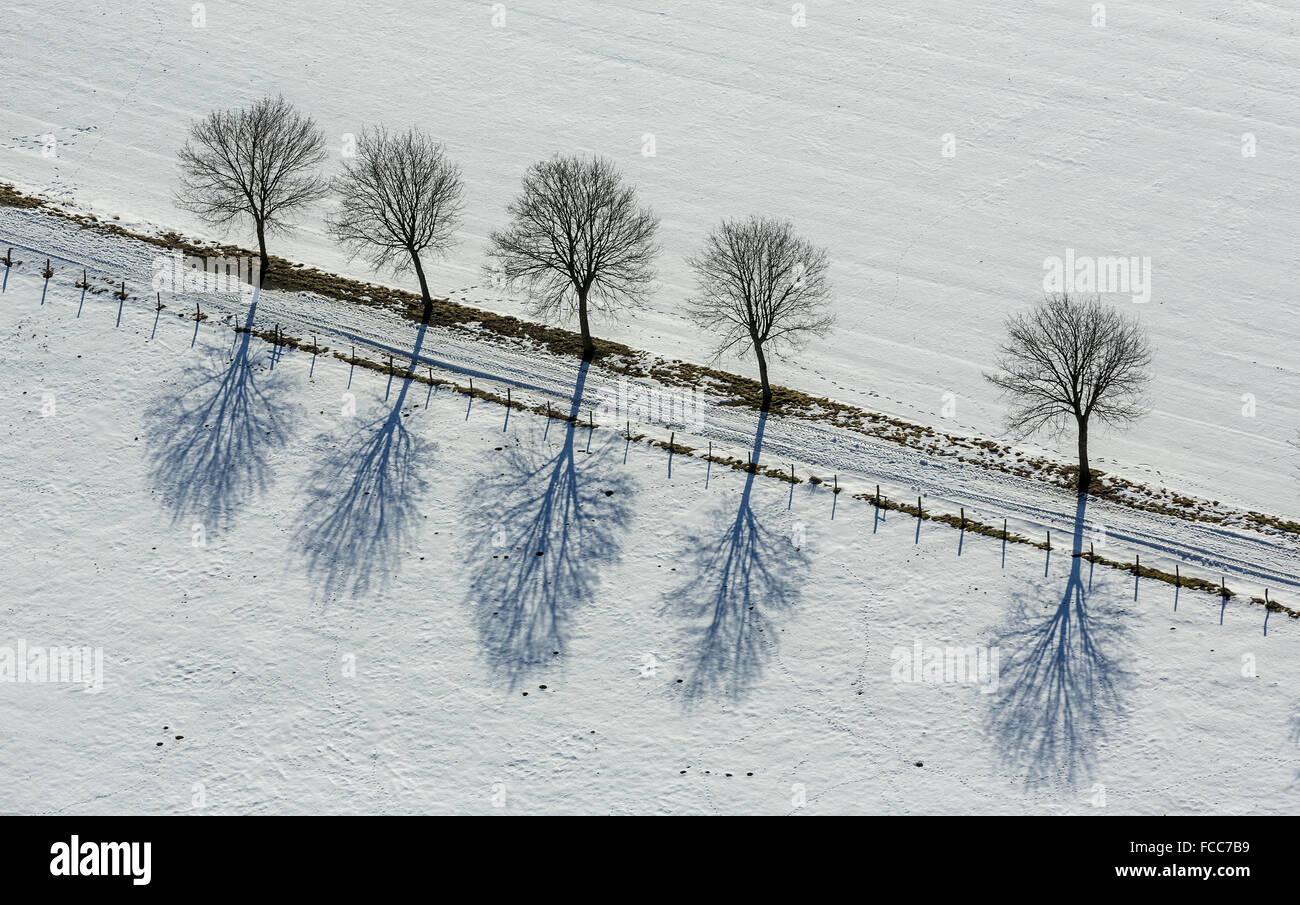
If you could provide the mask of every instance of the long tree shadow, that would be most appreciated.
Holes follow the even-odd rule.
[[[437,448],[410,431],[405,423],[408,394],[413,382],[414,368],[424,344],[428,321],[421,322],[407,369],[393,404],[379,417],[359,425],[319,463],[307,480],[304,503],[294,540],[305,565],[322,598],[358,597],[384,588],[398,573],[407,545],[414,539],[420,496],[428,484],[423,474]],[[330,444],[330,436],[324,434],[317,442],[322,448]]]
[[[1087,495],[1078,496],[1071,567],[1063,595],[1044,620],[1042,598],[1035,594],[1020,594],[1008,628],[996,640],[1003,663],[998,691],[993,699],[991,729],[1005,765],[1023,774],[1026,786],[1037,787],[1057,783],[1071,789],[1093,772],[1097,748],[1107,736],[1108,726],[1124,714],[1123,691],[1129,677],[1120,664],[1128,638],[1123,607],[1089,602],[1082,555]]]
[[[576,379],[568,421],[564,423],[558,450],[547,445],[546,436],[553,427],[532,431],[516,445],[504,449],[505,461],[499,477],[474,485],[474,526],[480,539],[475,555],[483,558],[471,577],[468,597],[489,669],[511,689],[535,673],[547,669],[565,654],[575,612],[592,600],[599,589],[602,569],[619,560],[623,532],[630,519],[633,484],[617,465],[616,442],[610,439],[595,450],[578,448],[579,414],[589,364],[583,361]]]
[[[145,413],[152,480],[162,488],[165,503],[172,510],[173,524],[194,521],[209,529],[223,529],[232,521],[236,513],[264,491],[270,483],[269,454],[291,440],[292,431],[288,422],[292,386],[282,373],[263,368],[267,353],[252,342],[259,293],[254,292],[242,331],[236,333],[232,352],[211,351],[208,364],[194,384],[153,404]]]
[[[796,605],[809,570],[808,556],[799,540],[791,534],[779,533],[766,526],[752,506],[752,494],[762,447],[767,413],[760,415],[751,463],[736,513],[725,505],[715,515],[712,533],[692,536],[681,559],[691,563],[681,585],[668,597],[668,607],[686,620],[695,658],[685,694],[687,699],[721,696],[739,700],[759,677],[778,644],[775,622]]]

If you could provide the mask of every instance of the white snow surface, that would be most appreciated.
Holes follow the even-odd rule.
[[[6,589],[1,645],[101,647],[104,685],[97,694],[69,684],[0,683],[0,720],[6,727],[0,808],[17,813],[1117,813],[1289,813],[1297,809],[1296,734],[1299,624],[1259,607],[1144,581],[1070,557],[1068,535],[1052,554],[890,514],[880,522],[871,504],[675,456],[617,436],[489,404],[297,351],[273,360],[269,345],[213,319],[199,323],[141,302],[118,303],[53,281],[42,304],[42,279],[23,268],[10,277],[0,347],[6,440],[0,458]],[[895,654],[917,645],[997,650],[996,683],[897,681]],[[357,413],[343,415],[350,380]]]
[[[208,297],[196,330],[189,296],[125,301],[74,290],[72,276],[140,279],[157,248],[84,231],[46,213],[0,208],[0,240],[23,259],[0,298],[5,438],[0,450],[6,589],[0,645],[102,647],[104,690],[0,681],[0,811],[26,813],[558,813],[1294,813],[1298,806],[1298,622],[1243,601],[1266,588],[1294,608],[1300,583],[1295,539],[1186,522],[1094,501],[1080,514],[1068,494],[803,421],[768,419],[760,458],[899,495],[1055,537],[1053,555],[904,518],[821,488],[722,469],[622,440],[607,425],[594,432],[370,372],[233,333],[250,306]],[[666,357],[707,362],[709,342],[680,317],[691,282],[683,261],[719,217],[759,212],[788,216],[831,252],[839,328],[775,373],[780,383],[945,430],[1000,437],[1001,406],[983,379],[1007,313],[1040,297],[1044,258],[1058,254],[1151,256],[1154,293],[1146,305],[1110,297],[1145,321],[1158,347],[1152,414],[1131,432],[1098,438],[1098,467],[1183,494],[1298,517],[1297,228],[1297,10],[1263,3],[1109,3],[1106,28],[1091,27],[1089,3],[807,2],[807,28],[792,27],[789,3],[508,2],[503,29],[488,3],[206,3],[206,27],[193,27],[189,4],[48,2],[11,5],[0,18],[0,179],[137,228],[211,235],[174,206],[174,157],[191,118],[278,90],[321,121],[337,160],[340,136],[374,123],[431,129],[464,166],[470,200],[459,246],[432,270],[439,293],[483,308],[520,315],[522,302],[484,284],[481,253],[528,163],[557,151],[612,156],[663,218],[661,280],[650,307],[600,333]],[[264,291],[252,324],[433,367],[437,375],[584,412],[610,378],[534,352],[428,331],[379,310]],[[894,654],[914,645],[997,650],[998,686],[894,681]],[[1071,560],[1101,524],[1116,558],[1219,577],[1244,594],[1230,602]],[[711,406],[707,426],[684,441],[743,458],[755,443],[756,414]],[[366,280],[323,236],[323,205],[272,252]],[[939,417],[945,392],[957,397],[956,419]],[[41,258],[58,272],[42,298]]]
[[[1133,431],[1094,442],[1098,467],[1195,495],[1300,517],[1292,441],[1300,429],[1299,198],[1297,194],[1300,12],[1291,4],[1153,1],[1107,4],[1106,27],[1093,27],[1091,4],[1070,1],[807,2],[806,28],[793,26],[790,3],[588,0],[506,2],[504,27],[494,27],[492,3],[413,0],[353,5],[334,2],[209,2],[201,29],[187,4],[50,1],[10,5],[1,19],[0,171],[6,179],[109,215],[200,235],[208,231],[174,206],[175,156],[192,118],[278,91],[320,120],[339,167],[343,136],[369,124],[418,125],[437,135],[464,167],[469,205],[459,247],[433,272],[436,291],[490,309],[520,314],[522,305],[483,284],[483,248],[528,164],[556,152],[592,152],[614,158],[662,218],[661,286],[649,309],[602,332],[670,358],[705,361],[709,341],[680,317],[693,282],[683,262],[719,218],[757,212],[785,216],[831,252],[839,327],[831,337],[775,371],[778,382],[878,411],[995,437],[1001,430],[1001,404],[984,380],[1006,315],[1041,298],[1044,258],[1066,254],[1151,257],[1153,298],[1143,306],[1109,295],[1146,321],[1158,348],[1152,415]],[[323,206],[275,248],[286,257],[364,278],[322,234]],[[955,419],[940,419],[945,392],[956,396]],[[944,134],[956,137],[956,156],[941,155]],[[1243,393],[1256,398],[1256,416],[1243,417]],[[1246,133],[1255,136],[1257,156],[1241,154]],[[57,139],[55,157],[41,156],[47,134]],[[645,135],[654,135],[655,157],[642,156]]]

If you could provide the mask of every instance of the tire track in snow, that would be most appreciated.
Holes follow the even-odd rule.
[[[897,498],[898,487],[925,498],[927,508],[954,512],[964,505],[975,519],[1005,518],[1023,534],[1049,530],[1065,534],[1074,529],[1074,496],[1049,485],[973,465],[942,462],[945,458],[824,423],[775,417],[769,420],[764,445],[766,463],[800,463],[820,474],[830,472],[871,486],[879,482]],[[1106,537],[1148,557],[1150,565],[1187,564],[1272,588],[1300,589],[1300,543],[1290,537],[1179,519],[1095,500],[1089,526],[1105,526]],[[415,365],[452,375],[471,377],[543,396],[525,402],[569,404],[578,364],[519,345],[474,339],[454,330],[434,329]],[[395,312],[362,305],[351,305],[306,292],[264,291],[258,318],[263,327],[275,323],[291,333],[314,334],[324,344],[348,343],[408,363],[417,325]],[[55,218],[0,208],[0,233],[15,248],[112,276],[146,281],[161,250],[138,240],[86,232]],[[753,412],[706,400],[702,429],[677,431],[680,441],[698,448],[712,441],[719,452],[751,448]],[[206,310],[236,315],[246,309],[239,296],[169,293],[169,300],[186,307],[198,300]],[[591,409],[621,378],[596,370],[584,393],[582,407]],[[669,426],[639,422],[649,432],[667,434]]]

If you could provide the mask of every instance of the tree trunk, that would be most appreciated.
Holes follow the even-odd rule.
[[[755,341],[754,349],[758,364],[762,389],[762,398],[761,411],[766,412],[770,410],[772,399],[772,394],[769,379],[766,359],[762,349],[762,343]]]
[[[595,347],[590,333],[587,306],[587,288],[579,288],[578,295],[578,304],[579,322],[583,346],[582,360],[588,362],[593,361],[595,356]]]
[[[1091,474],[1088,463],[1088,426],[1086,418],[1078,417],[1078,456],[1079,460],[1078,489],[1079,493],[1087,493],[1091,483]]]
[[[428,287],[426,278],[419,255],[415,250],[410,251],[420,288],[423,306],[422,311],[422,323],[427,324],[431,318],[432,310],[432,299]]]
[[[267,250],[266,244],[264,223],[261,219],[256,222],[256,231],[259,248],[260,268],[260,276],[264,280],[269,268],[269,256]]]

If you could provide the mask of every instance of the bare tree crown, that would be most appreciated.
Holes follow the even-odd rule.
[[[1145,413],[1144,392],[1153,355],[1145,333],[1139,322],[1093,296],[1080,301],[1065,294],[1053,294],[1031,311],[1014,315],[1007,321],[1007,338],[999,353],[996,372],[984,376],[1002,391],[1009,402],[1008,425],[1013,431],[1025,435],[1043,429],[1061,428],[1073,420],[1085,423],[1093,417],[1115,426],[1133,421]]]
[[[315,170],[327,159],[323,135],[310,117],[301,114],[282,97],[263,99],[246,108],[213,112],[192,124],[190,137],[179,153],[181,188],[176,199],[180,205],[213,225],[226,224],[244,215],[251,219],[260,232],[287,228],[287,218],[296,210],[325,196],[328,186]]]
[[[423,252],[441,252],[453,242],[463,208],[463,184],[459,167],[447,158],[442,144],[414,128],[393,135],[382,128],[363,132],[358,140],[356,157],[335,180],[334,187],[340,198],[340,206],[327,222],[330,233],[353,254],[365,258],[376,270],[388,267],[399,273],[414,267],[423,276],[418,257]]]
[[[690,316],[698,325],[718,335],[718,354],[737,348],[741,352],[766,346],[797,348],[813,336],[824,335],[832,325],[827,253],[796,234],[790,221],[753,216],[745,219],[725,221],[710,234],[700,255],[687,260],[697,275],[698,294],[688,302]]]
[[[505,230],[492,233],[489,254],[498,274],[511,284],[521,284],[529,294],[538,313],[566,313],[582,302],[604,312],[642,300],[654,278],[652,262],[658,250],[655,241],[658,225],[656,215],[638,203],[634,188],[625,184],[614,163],[599,157],[558,156],[535,164],[525,174],[521,195],[507,207],[512,222]]]

